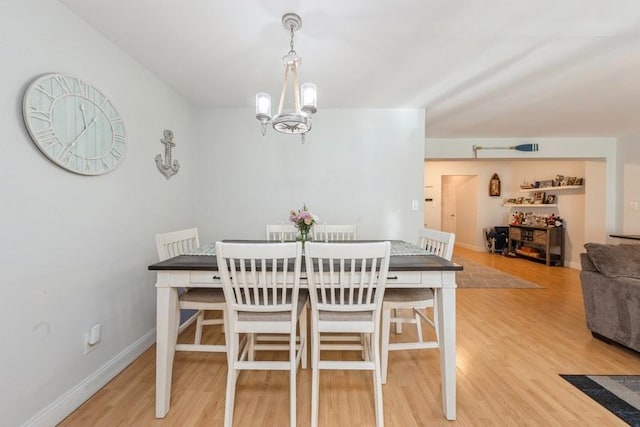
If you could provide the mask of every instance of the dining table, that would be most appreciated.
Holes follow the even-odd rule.
[[[410,243],[399,240],[391,240],[391,253],[386,288],[431,288],[434,292],[434,311],[437,316],[439,344],[442,401],[444,416],[449,420],[456,420],[456,272],[463,270],[462,266],[432,254]],[[148,266],[148,270],[153,271],[157,274],[156,288],[157,294],[156,335],[156,418],[164,418],[170,409],[172,370],[178,333],[179,321],[178,288],[223,288],[215,256],[215,243],[211,243],[195,250]],[[304,266],[300,282],[300,288],[307,288]],[[246,242],[267,243],[263,240],[223,240],[229,242]]]

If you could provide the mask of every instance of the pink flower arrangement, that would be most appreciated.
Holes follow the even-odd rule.
[[[318,217],[309,211],[305,204],[302,209],[297,210],[293,209],[290,212],[289,219],[301,233],[303,240],[307,240],[306,238],[309,234],[312,227],[318,221]]]

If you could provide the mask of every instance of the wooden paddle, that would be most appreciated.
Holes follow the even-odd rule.
[[[538,143],[532,143],[530,144],[522,144],[514,146],[493,146],[485,147],[473,145],[474,158],[477,158],[477,150],[484,149],[508,149],[521,151],[526,152],[531,152],[538,151]]]

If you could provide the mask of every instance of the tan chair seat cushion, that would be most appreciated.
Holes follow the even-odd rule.
[[[433,289],[417,288],[387,288],[385,292],[383,300],[386,302],[398,302],[423,301],[433,299]]]
[[[223,290],[216,288],[191,288],[186,292],[179,296],[180,302],[207,303],[225,303],[225,299]]]
[[[287,321],[291,320],[291,311],[265,312],[254,312],[240,311],[238,314],[238,321]],[[301,289],[299,292],[297,308],[297,317],[299,317],[303,309],[309,298],[308,291]],[[288,303],[291,299],[291,295],[289,294],[286,299]]]
[[[319,313],[319,320],[322,321],[371,321],[373,318],[373,312],[371,311],[344,312],[338,311],[322,311],[322,309]]]

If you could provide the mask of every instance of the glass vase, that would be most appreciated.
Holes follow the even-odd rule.
[[[301,230],[303,229],[299,230],[299,234],[297,238],[297,240],[302,242],[302,246],[303,252],[304,254],[305,243],[310,240],[310,231],[308,230]]]

